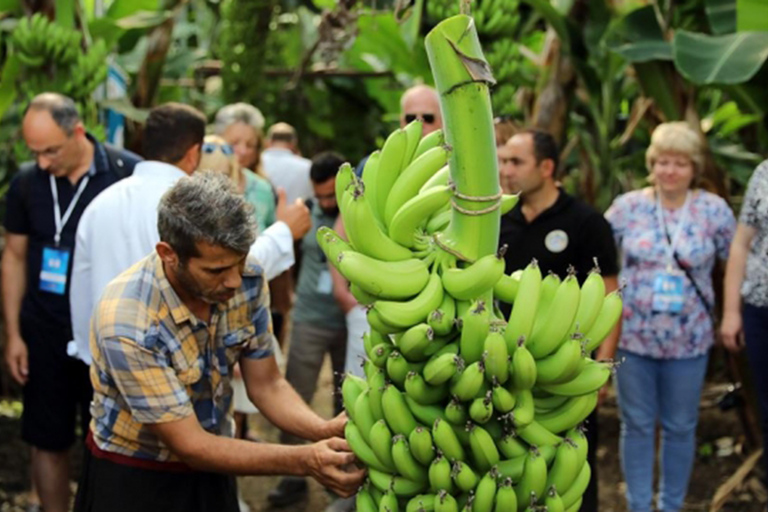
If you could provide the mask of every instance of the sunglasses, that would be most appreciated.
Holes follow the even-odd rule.
[[[405,114],[404,118],[406,123],[410,123],[418,119],[422,120],[425,124],[433,124],[435,121],[435,115],[430,113],[425,113],[421,114]]]
[[[206,142],[202,146],[202,152],[206,154],[213,154],[218,148],[225,155],[230,156],[234,154],[234,151],[231,145],[227,144],[222,144]]]

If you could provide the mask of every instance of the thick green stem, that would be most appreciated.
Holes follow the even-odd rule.
[[[471,213],[489,209],[499,202],[495,199],[479,201],[475,198],[495,198],[499,193],[498,168],[489,87],[494,81],[482,52],[473,19],[464,15],[458,15],[443,21],[426,36],[426,48],[440,98],[446,141],[453,149],[449,162],[451,178],[459,195],[455,199],[451,223],[438,242],[472,262],[482,256],[496,252],[498,244],[500,214],[498,208],[480,215]],[[466,199],[461,196],[468,196],[474,199]]]

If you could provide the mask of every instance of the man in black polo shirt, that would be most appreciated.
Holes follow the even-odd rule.
[[[68,450],[75,438],[76,412],[79,407],[83,434],[87,431],[90,417],[88,409],[92,394],[87,365],[67,356],[67,343],[72,339],[68,288],[77,224],[85,208],[96,195],[132,170],[139,157],[131,153],[105,147],[86,132],[72,100],[59,94],[45,93],[34,98],[25,112],[22,127],[23,138],[37,162],[23,165],[12,181],[6,197],[7,202],[5,247],[2,258],[2,292],[7,334],[5,360],[14,379],[23,386],[24,406],[21,437],[32,446],[32,475],[45,512],[66,512],[69,504],[69,473]]]
[[[512,211],[501,218],[500,245],[506,244],[509,248],[505,254],[506,272],[511,273],[528,265],[533,258],[537,259],[542,274],[553,272],[562,278],[566,277],[570,266],[575,267],[577,277],[582,283],[597,260],[608,292],[617,289],[618,260],[611,227],[601,214],[581,201],[565,193],[555,182],[559,159],[558,147],[552,135],[536,130],[529,130],[513,135],[499,151],[500,174],[513,191],[521,193],[521,200]],[[597,441],[597,418],[594,412],[588,420],[589,459],[592,469],[592,479],[585,495],[581,510],[589,512],[597,511],[597,467],[595,458]],[[597,359],[612,358],[616,350],[617,331],[601,346],[596,355]],[[502,304],[503,313],[509,314],[508,305]]]

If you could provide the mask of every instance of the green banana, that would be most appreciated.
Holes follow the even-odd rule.
[[[573,483],[582,467],[578,465],[578,458],[577,447],[570,439],[565,438],[563,442],[558,446],[552,467],[549,470],[547,476],[547,487],[556,489],[557,492],[561,494],[567,491]]]
[[[516,396],[507,389],[500,385],[499,385],[498,381],[494,381],[492,389],[492,402],[495,410],[502,414],[506,414],[513,410],[516,404]]]
[[[406,299],[420,293],[430,279],[430,273],[422,260],[412,259],[395,262],[384,262],[354,251],[344,251],[339,254],[337,266],[340,273],[348,280],[367,292],[385,299]]]
[[[517,496],[513,484],[513,480],[510,478],[505,478],[498,487],[495,498],[494,512],[508,512],[517,510]]]
[[[390,239],[379,227],[369,203],[364,199],[365,191],[360,187],[353,189],[352,200],[346,204],[346,211],[343,216],[346,233],[356,250],[373,258],[384,261],[403,261],[412,258],[411,251]]]
[[[509,367],[510,363],[508,349],[503,335],[497,332],[490,332],[485,340],[484,347],[484,358],[486,369],[486,377],[490,382],[505,383],[509,377]]]
[[[466,463],[460,460],[455,460],[452,465],[452,476],[455,484],[458,489],[465,492],[468,492],[475,489],[479,482],[479,477],[471,467]]]
[[[534,420],[535,410],[535,404],[531,390],[521,389],[516,393],[516,403],[514,408],[511,413],[514,425],[518,429],[522,429],[526,427]]]
[[[420,372],[425,367],[425,363],[412,363],[407,361],[398,350],[393,350],[388,359],[387,360],[386,367],[387,375],[390,381],[397,385],[399,389],[404,390],[405,379],[410,371]]]
[[[406,512],[434,512],[436,496],[431,494],[420,494],[410,499],[406,507]]]
[[[376,420],[374,419],[369,400],[369,390],[365,389],[358,397],[354,406],[355,410],[354,417],[355,422],[359,428],[364,440],[370,445],[370,430]]]
[[[579,284],[575,276],[571,274],[559,285],[550,305],[547,309],[544,321],[534,329],[533,333],[526,346],[536,360],[545,357],[555,351],[566,336],[576,314],[578,308],[580,292]]]
[[[376,456],[374,452],[371,448],[365,441],[359,428],[352,421],[348,421],[345,426],[345,438],[356,457],[367,466],[382,471],[390,471],[393,469],[384,465]]]
[[[485,339],[487,338],[490,328],[491,312],[488,303],[484,300],[479,300],[472,303],[469,310],[461,318],[461,334],[459,343],[461,356],[467,364],[474,363],[481,360],[483,352]]]
[[[403,167],[405,167],[415,160],[414,155],[420,142],[421,142],[423,129],[423,124],[421,120],[416,119],[403,128],[406,134],[407,144],[403,156]]]
[[[570,397],[550,394],[546,392],[541,392],[546,394],[546,396],[538,396],[534,395],[535,408],[537,413],[553,410],[559,407],[570,399]]]
[[[470,449],[473,455],[474,461],[477,469],[483,472],[489,471],[491,468],[500,462],[500,455],[497,447],[492,437],[483,427],[476,425],[470,425],[469,430],[469,435]]]
[[[512,210],[518,203],[520,198],[519,194],[504,194],[501,199],[500,212],[502,216]]]
[[[516,433],[513,430],[512,432],[504,435],[497,440],[497,447],[499,451],[506,459],[510,459],[520,457],[526,455],[530,447],[524,442],[520,441]]]
[[[369,402],[372,414],[377,421],[384,418],[381,401],[383,390],[386,384],[386,377],[385,373],[381,368],[371,374],[367,380],[368,384],[369,398]]]
[[[526,339],[530,336],[537,310],[542,278],[537,262],[533,260],[524,270],[521,276],[516,295],[525,299],[515,301],[512,308],[505,333],[505,338],[510,354],[516,350],[520,339]]]
[[[404,302],[400,302],[380,300],[374,306],[374,308],[385,322],[396,327],[400,327],[404,329],[425,321],[429,313],[441,304],[443,297],[443,289],[438,275],[434,273],[430,275],[426,284],[418,295],[410,300]]]
[[[431,432],[428,428],[421,426],[417,426],[411,433],[409,436],[409,444],[414,458],[421,464],[428,467],[435,458],[435,450],[432,438]]]
[[[577,425],[586,419],[597,406],[598,398],[598,391],[592,393],[571,398],[564,404],[557,409],[537,415],[537,421],[543,426],[552,432],[563,432]]]
[[[576,338],[572,338],[563,343],[553,354],[536,361],[536,375],[538,384],[553,384],[569,380],[574,377],[580,366],[582,358],[582,344],[580,339]]]
[[[362,176],[362,180],[365,186],[371,188],[375,187],[379,170],[379,166],[381,159],[381,150],[377,150],[370,154],[364,165]],[[376,216],[379,223],[383,225],[383,220],[379,215],[378,194],[372,193],[366,196],[366,198],[370,205],[372,210]],[[338,207],[343,208],[341,202],[340,202]]]
[[[349,416],[354,421],[355,417],[354,412],[356,400],[362,392],[368,388],[367,382],[363,379],[352,374],[346,374],[344,377],[341,388],[343,405]]]
[[[406,376],[405,387],[405,391],[407,395],[416,402],[423,405],[431,405],[443,401],[448,395],[448,386],[445,384],[438,386],[434,386],[427,384],[421,374],[412,371]]]
[[[475,491],[473,505],[473,512],[493,512],[494,504],[497,491],[498,470],[493,466],[480,480]]]
[[[459,300],[469,300],[492,290],[494,285],[504,274],[504,268],[505,262],[502,256],[506,249],[502,248],[498,254],[484,256],[465,268],[450,268],[443,271],[442,280],[444,288],[450,295]]]
[[[575,377],[567,382],[555,384],[540,384],[539,387],[547,392],[558,395],[574,397],[589,394],[598,390],[607,382],[611,375],[611,364],[596,362],[590,359],[585,359],[579,374]]]
[[[384,218],[387,225],[391,224],[394,215],[406,202],[416,196],[423,185],[438,171],[446,165],[451,150],[443,145],[431,149],[409,164],[402,172],[393,186],[387,199]]]
[[[397,346],[399,350],[408,360],[413,362],[425,359],[425,352],[428,348],[434,338],[434,332],[430,326],[424,322],[413,326],[405,331],[397,342]]]
[[[461,371],[455,374],[455,376],[451,379],[450,390],[451,395],[456,397],[460,400],[465,401],[469,401],[477,395],[484,382],[485,367],[483,361],[479,361],[469,365]]]
[[[459,368],[463,366],[463,360],[455,354],[448,353],[436,354],[425,364],[423,373],[425,381],[430,384],[436,386],[445,383],[451,379]]]
[[[485,396],[476,398],[471,403],[469,409],[469,415],[472,420],[480,424],[485,424],[492,418],[494,410],[492,403],[492,391],[489,390]]]
[[[413,161],[417,160],[421,156],[428,151],[433,148],[444,145],[445,140],[443,132],[440,128],[423,137],[419,142],[413,157]]]
[[[455,498],[445,490],[440,490],[435,501],[435,507],[434,512],[459,512],[459,506]]]
[[[588,440],[584,432],[583,427],[579,426],[580,427],[575,427],[566,432],[565,437],[567,438],[576,446],[578,457],[577,467],[581,467],[586,462],[588,454]]]
[[[373,468],[369,468],[368,473],[371,483],[381,491],[385,493],[391,489],[397,496],[404,497],[412,497],[426,490],[427,485],[425,481],[412,481],[403,477],[391,475]]]
[[[579,512],[581,509],[583,501],[583,498],[579,498],[571,507],[565,508],[566,512]]]
[[[344,200],[344,192],[352,185],[353,185],[356,179],[352,166],[347,161],[340,166],[335,179],[335,195],[338,206],[341,206]],[[320,236],[320,229],[318,229],[318,236]]]
[[[527,503],[531,503],[537,496],[543,496],[546,489],[547,469],[546,461],[540,454],[536,448],[532,447],[525,459],[522,475],[517,483],[516,490],[518,505],[518,511],[524,509]]]
[[[563,502],[555,487],[551,487],[548,491],[545,499],[544,504],[548,512],[565,512],[565,507]]]
[[[446,186],[438,186],[420,193],[406,202],[395,214],[389,226],[389,234],[392,239],[403,246],[410,248],[414,247],[416,230],[423,224],[438,210],[450,202],[452,195],[451,187]]]
[[[555,445],[562,441],[562,438],[552,433],[534,420],[524,428],[518,430],[518,436],[531,446],[542,447],[546,445]]]
[[[367,354],[370,360],[376,367],[380,368],[384,368],[386,364],[388,358],[394,349],[393,345],[390,343],[381,343],[371,348],[371,353]]]
[[[431,491],[437,492],[441,491],[449,493],[453,492],[454,486],[451,474],[451,464],[449,460],[439,452],[436,457],[429,466],[428,473],[428,477],[430,484]]]
[[[424,185],[419,192],[423,193],[428,190],[436,187],[445,186],[449,185],[450,179],[450,170],[449,166],[445,166],[432,176]]]
[[[437,336],[444,336],[450,334],[454,328],[456,315],[456,305],[454,299],[448,294],[444,294],[443,299],[439,307],[430,313],[427,321]]]
[[[466,460],[466,453],[454,430],[448,422],[438,418],[433,424],[432,431],[432,435],[435,446],[442,452],[444,456],[453,461],[462,461]]]
[[[365,485],[359,489],[357,494],[355,498],[355,506],[356,512],[377,512],[378,508],[368,488]]]
[[[517,348],[512,355],[510,372],[512,376],[512,382],[516,390],[530,390],[536,382],[537,374],[537,367],[534,358],[525,345],[522,339],[518,343]]]
[[[578,332],[582,334],[589,331],[592,327],[600,312],[605,298],[605,283],[598,269],[591,271],[581,287],[579,306],[569,332],[571,336]]]
[[[388,385],[385,389],[382,396],[382,407],[385,419],[392,431],[397,434],[408,435],[417,425],[416,421],[401,392],[394,385]]]
[[[399,512],[399,504],[397,495],[391,490],[386,490],[383,494],[379,504],[379,512]]]
[[[516,298],[517,292],[522,274],[521,270],[513,272],[511,275],[504,275],[494,284],[493,291],[494,297],[505,303],[512,304]]]
[[[373,425],[369,434],[370,440],[370,447],[378,459],[388,472],[395,472],[395,465],[392,456],[392,433],[385,420],[378,420]]]
[[[573,505],[582,497],[588,486],[591,476],[591,469],[589,463],[584,463],[581,467],[571,486],[561,494],[562,502],[566,509],[570,508]]]
[[[455,425],[465,425],[468,416],[467,409],[461,401],[454,397],[446,406],[445,415],[446,420]]]
[[[621,317],[623,308],[623,303],[621,295],[619,291],[614,291],[605,296],[600,312],[591,329],[585,335],[586,342],[585,347],[586,352],[590,353],[598,348],[612,330]]]
[[[405,394],[405,400],[408,407],[416,419],[424,425],[431,425],[438,419],[444,420],[444,412],[442,407],[434,405],[423,405],[418,403]]]
[[[392,440],[392,458],[398,473],[409,480],[418,481],[427,478],[425,468],[420,465],[411,452],[407,438],[402,435],[395,435]]]
[[[428,235],[433,235],[439,231],[444,231],[449,224],[453,214],[451,208],[448,208],[433,214],[427,223],[425,229]]]
[[[373,188],[377,197],[375,198],[376,210],[376,216],[384,225],[384,214],[387,198],[402,169],[408,162],[404,161],[408,143],[406,131],[401,128],[392,132],[385,142],[382,148],[377,172],[375,176],[375,183],[366,185]]]

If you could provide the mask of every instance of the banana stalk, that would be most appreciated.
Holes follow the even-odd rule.
[[[498,242],[500,217],[498,207],[499,181],[489,88],[495,81],[481,49],[474,21],[471,17],[463,14],[447,19],[436,26],[425,38],[426,49],[440,99],[446,142],[452,149],[449,160],[450,176],[455,188],[453,213],[449,226],[436,240],[444,248],[457,254],[462,259],[473,262],[482,256],[495,253]]]

